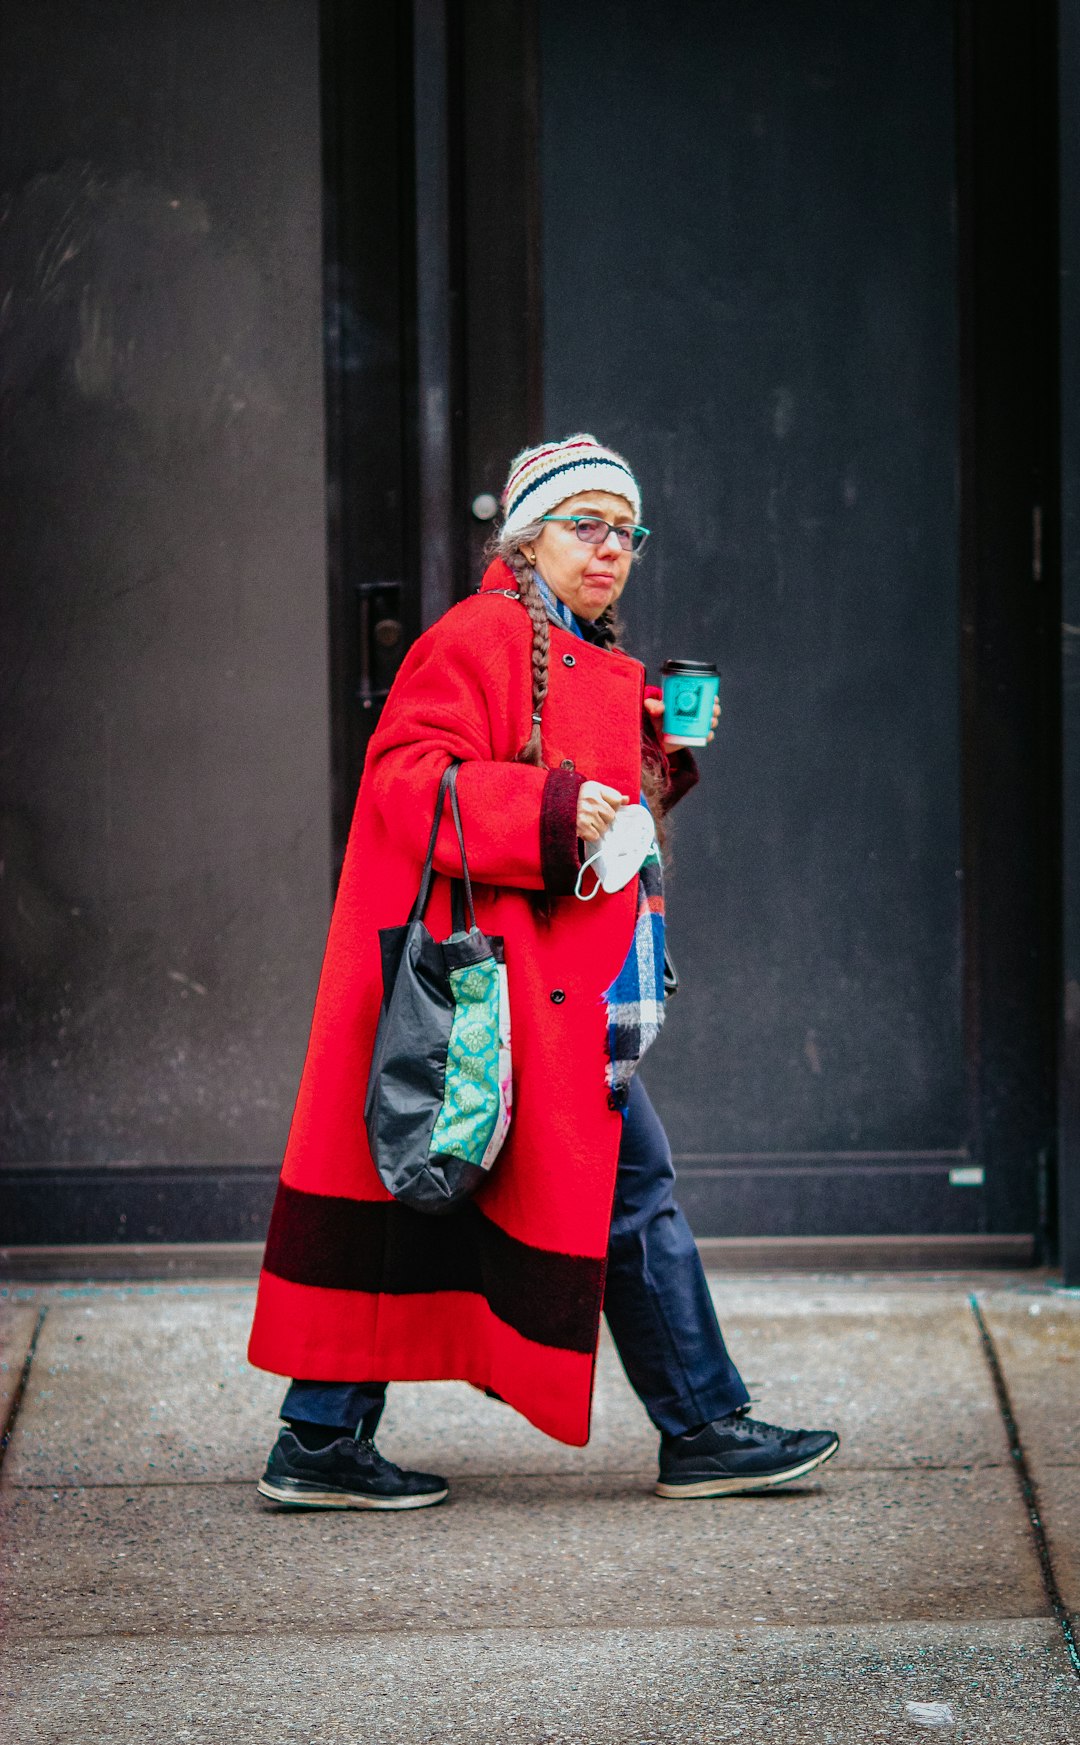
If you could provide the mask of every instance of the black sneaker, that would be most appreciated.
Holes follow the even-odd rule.
[[[662,1435],[656,1495],[666,1498],[700,1498],[764,1490],[803,1477],[833,1456],[839,1448],[839,1437],[832,1431],[787,1430],[748,1417],[748,1407],[744,1407],[691,1433],[675,1436]]]
[[[317,1450],[308,1450],[291,1430],[283,1427],[268,1459],[266,1470],[257,1487],[261,1496],[281,1505],[315,1508],[395,1510],[422,1508],[441,1502],[448,1494],[447,1480],[438,1476],[399,1468],[380,1454],[371,1440],[346,1435]]]

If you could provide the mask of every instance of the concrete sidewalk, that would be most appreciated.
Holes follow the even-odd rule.
[[[1079,1745],[1080,1669],[1070,1658],[1068,1614],[1080,1616],[1080,1296],[1039,1283],[956,1277],[714,1277],[724,1333],[767,1419],[840,1428],[845,1445],[816,1483],[759,1497],[671,1504],[654,1498],[655,1440],[607,1342],[601,1352],[592,1444],[578,1451],[545,1440],[504,1407],[457,1383],[394,1387],[378,1441],[391,1458],[448,1473],[450,1504],[416,1514],[287,1514],[264,1509],[253,1487],[275,1430],[281,1383],[244,1365],[253,1291],[240,1285],[11,1287],[0,1295],[1,1383],[15,1390],[37,1335],[2,1472],[4,1649],[0,1688],[3,1738],[21,1745],[112,1745],[134,1740],[301,1745],[444,1741],[633,1745],[777,1738],[787,1744],[945,1738],[999,1745]],[[1028,1474],[1037,1510],[1034,1524],[1019,1481]],[[1023,1460],[1011,1448],[1010,1405]]]

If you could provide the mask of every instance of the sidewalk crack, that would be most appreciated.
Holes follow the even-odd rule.
[[[19,1377],[6,1418],[0,1425],[0,1469],[3,1464],[15,1427],[27,1386],[39,1337],[48,1312],[48,1305],[43,1305],[39,1311]]]
[[[1060,1590],[1042,1517],[1037,1487],[1028,1464],[1004,1374],[992,1335],[981,1311],[976,1295],[972,1292],[969,1299],[1009,1443],[1010,1451],[1035,1547],[1047,1600],[1062,1632],[1066,1650],[1073,1672],[1080,1680],[1080,1651],[1071,1619]]]

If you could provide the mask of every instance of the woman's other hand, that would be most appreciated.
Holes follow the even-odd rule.
[[[614,819],[621,806],[628,803],[628,797],[616,789],[596,781],[586,780],[579,789],[576,822],[577,837],[590,842],[598,840]]]
[[[662,698],[646,697],[643,706],[659,725],[658,718],[662,718],[664,711],[664,704]],[[711,729],[707,737],[707,743],[713,739],[722,709],[718,699],[713,703]],[[681,748],[677,741],[673,742],[668,735],[661,733],[661,741],[666,754]]]

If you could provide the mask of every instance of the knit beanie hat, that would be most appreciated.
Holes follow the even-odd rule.
[[[593,436],[582,432],[557,443],[547,443],[521,452],[512,463],[502,500],[505,516],[502,535],[512,535],[549,512],[568,497],[592,488],[616,494],[628,500],[635,521],[641,518],[640,488],[625,458],[599,444]]]

